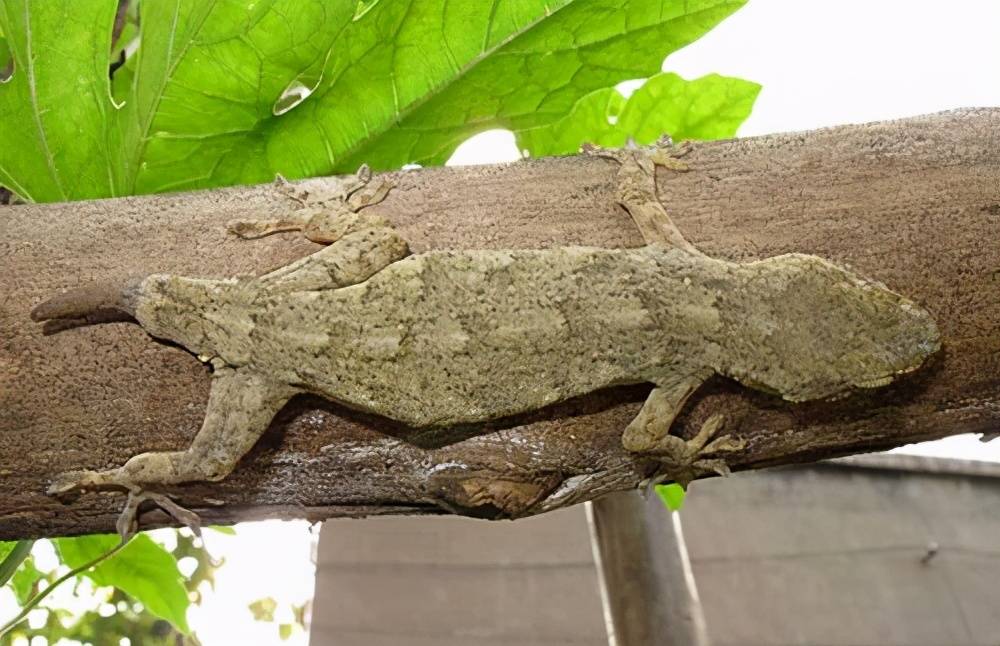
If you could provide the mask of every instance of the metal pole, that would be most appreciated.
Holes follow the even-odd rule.
[[[678,514],[668,511],[656,496],[642,497],[638,492],[630,491],[608,495],[587,504],[587,514],[595,560],[597,565],[610,646],[709,646],[705,621],[689,561]]]

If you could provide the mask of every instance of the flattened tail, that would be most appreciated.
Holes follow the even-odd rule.
[[[31,319],[38,322],[53,320],[84,319],[101,312],[115,311],[134,316],[136,302],[141,284],[145,277],[132,277],[117,281],[97,282],[62,293],[52,297],[36,306],[31,312]]]

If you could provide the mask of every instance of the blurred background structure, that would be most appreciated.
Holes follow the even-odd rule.
[[[712,645],[716,646],[997,646],[1000,638],[1000,464],[885,454],[738,475],[694,483],[681,513],[686,542]],[[410,518],[330,521],[324,524],[319,545],[311,646],[449,645],[472,644],[532,646],[546,644],[601,646],[609,644],[583,505],[563,511],[513,523],[447,518]]]

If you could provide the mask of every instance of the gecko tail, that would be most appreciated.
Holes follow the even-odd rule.
[[[115,281],[97,282],[56,295],[34,307],[31,312],[31,319],[38,322],[53,320],[86,319],[101,312],[116,311],[126,314],[131,317],[135,315],[135,302],[143,277]]]

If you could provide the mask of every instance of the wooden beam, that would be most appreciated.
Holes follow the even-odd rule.
[[[688,437],[712,411],[727,414],[727,431],[747,440],[733,467],[748,469],[875,450],[949,435],[1000,430],[1000,109],[979,109],[801,133],[697,144],[686,158],[693,171],[659,175],[660,196],[686,237],[709,255],[746,261],[792,251],[813,253],[847,265],[920,302],[938,319],[944,348],[927,367],[891,386],[831,402],[792,405],[719,378],[692,397],[675,431]],[[64,469],[114,467],[140,451],[184,448],[200,425],[208,390],[207,369],[184,350],[153,341],[138,326],[122,323],[76,328],[48,335],[27,316],[32,306],[55,293],[93,281],[156,272],[212,277],[260,273],[311,252],[315,246],[292,234],[249,243],[227,237],[222,226],[230,218],[251,218],[286,211],[290,203],[270,185],[73,203],[0,207],[0,539],[110,531],[124,498],[117,492],[89,492],[63,501],[44,494],[49,478]],[[649,388],[640,386],[605,391],[460,435],[417,432],[313,398],[296,398],[231,477],[220,483],[182,486],[171,491],[211,523],[266,517],[322,518],[388,513],[458,513],[488,517],[521,517],[637,486],[652,467],[635,461],[620,447],[620,434]],[[419,252],[432,248],[507,248],[563,245],[638,246],[643,242],[624,212],[613,204],[614,162],[569,156],[490,166],[430,169],[389,174],[396,186],[380,209]],[[159,511],[143,514],[144,527],[167,522]]]

